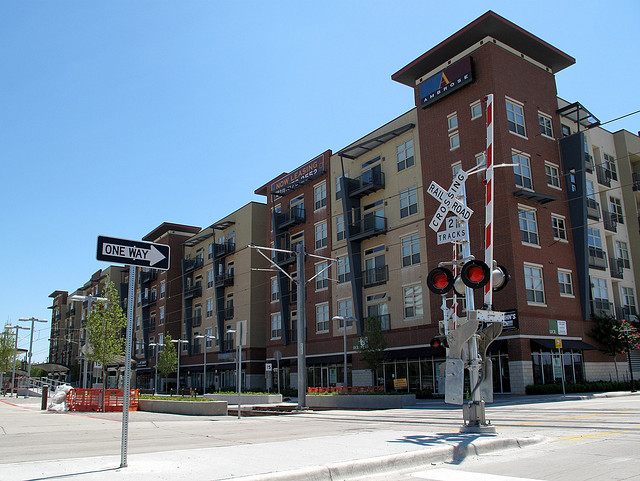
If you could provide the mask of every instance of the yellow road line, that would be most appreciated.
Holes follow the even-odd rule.
[[[585,439],[600,437],[616,434],[628,433],[633,432],[634,429],[640,429],[639,425],[628,430],[610,431],[608,432],[596,433],[585,435],[573,436],[561,438],[558,438],[558,440],[567,440],[571,441]]]
[[[633,411],[612,411],[614,412],[601,413],[586,415],[577,416],[560,418],[551,419],[542,421],[533,421],[518,423],[515,425],[528,425],[535,424],[546,423],[554,421],[560,421],[576,419],[594,417],[616,414],[625,413],[629,413]]]

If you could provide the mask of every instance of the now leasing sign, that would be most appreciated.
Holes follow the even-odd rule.
[[[151,243],[142,241],[122,239],[103,236],[99,236],[97,247],[97,260],[129,265],[146,267],[163,270],[169,269],[170,249],[169,245]]]

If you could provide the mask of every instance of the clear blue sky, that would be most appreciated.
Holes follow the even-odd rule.
[[[557,75],[558,94],[569,101],[580,101],[603,122],[640,108],[639,1],[444,2],[414,1],[284,1],[260,2],[112,0],[108,2],[3,0],[0,4],[0,158],[2,169],[0,224],[0,323],[33,316],[50,320],[51,291],[78,289],[95,271],[108,265],[95,259],[97,235],[139,239],[164,221],[205,227],[257,197],[252,192],[280,173],[295,168],[327,149],[336,151],[413,107],[412,90],[391,80],[390,75],[489,9],[491,9],[576,58],[576,64]],[[49,323],[36,326],[34,360],[41,361],[48,356]],[[640,131],[640,114],[608,125],[609,130]],[[20,331],[20,347],[28,348],[28,331]]]

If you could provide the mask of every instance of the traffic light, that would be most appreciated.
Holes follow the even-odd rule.
[[[445,294],[453,288],[454,280],[452,272],[448,269],[439,267],[430,271],[430,272],[427,278],[427,287],[433,292],[437,294]]]
[[[510,276],[507,270],[504,266],[498,265],[494,263],[494,268],[492,272],[493,280],[492,278],[493,286],[493,291],[496,292],[502,290],[506,285],[510,279]]]
[[[473,289],[484,287],[489,281],[490,271],[488,266],[483,262],[479,260],[471,260],[464,264],[461,270],[460,275],[463,283],[467,286]]]
[[[449,345],[446,336],[437,336],[433,338],[432,338],[430,342],[431,347],[437,348],[440,347],[447,347],[448,349]]]

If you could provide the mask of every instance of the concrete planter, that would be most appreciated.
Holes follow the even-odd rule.
[[[282,403],[282,394],[241,394],[241,404],[271,404]],[[207,394],[203,396],[207,399],[212,399],[218,401],[225,401],[230,404],[237,404],[238,398],[238,394]]]
[[[328,409],[395,409],[417,404],[415,394],[394,395],[369,395],[365,394],[359,395],[339,394],[341,395],[306,395],[306,403],[309,408]]]
[[[165,413],[189,415],[222,416],[226,416],[228,412],[226,401],[180,401],[140,399],[138,410],[143,411]]]

